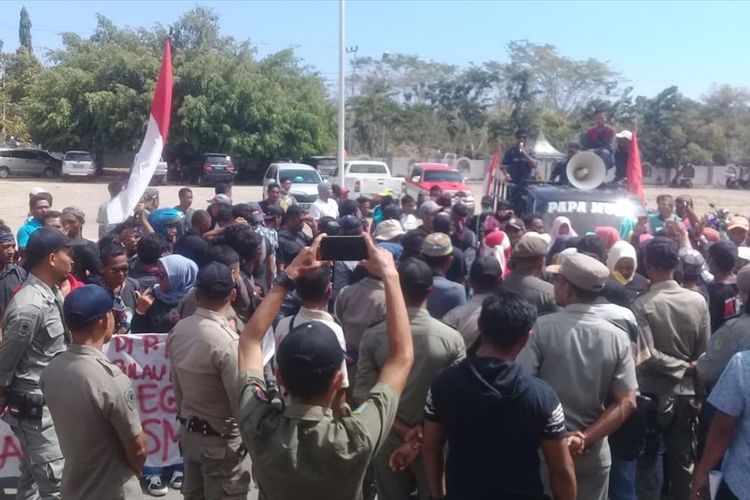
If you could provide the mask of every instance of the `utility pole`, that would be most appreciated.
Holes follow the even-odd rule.
[[[339,94],[338,99],[338,115],[339,120],[338,127],[338,158],[339,184],[343,189],[344,185],[345,142],[345,0],[339,0],[339,38],[338,57],[339,73],[338,90]]]

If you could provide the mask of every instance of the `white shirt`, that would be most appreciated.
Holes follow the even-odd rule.
[[[338,219],[339,215],[338,203],[334,199],[330,198],[326,201],[324,201],[318,198],[310,205],[308,211],[311,217],[315,220],[317,220],[324,216],[329,216]]]
[[[346,344],[342,328],[336,323],[331,315],[325,311],[310,309],[302,306],[296,315],[286,317],[280,320],[276,327],[274,334],[276,342],[277,349],[283,339],[287,336],[290,331],[290,326],[293,319],[295,328],[300,325],[314,321],[318,321],[329,327],[335,334],[341,346],[342,350],[346,350]],[[342,362],[341,372],[344,378],[342,387],[349,387],[348,375],[345,358]]]

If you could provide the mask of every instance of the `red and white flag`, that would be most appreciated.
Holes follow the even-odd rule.
[[[629,191],[637,196],[644,202],[645,198],[643,188],[643,179],[641,162],[637,137],[637,128],[634,124],[626,171],[627,179],[627,184]]]
[[[173,80],[172,76],[171,55],[171,47],[168,39],[165,44],[161,66],[151,107],[149,119],[144,139],[140,149],[134,159],[127,187],[112,200],[107,206],[108,223],[114,224],[123,222],[130,216],[146,190],[160,160],[164,146],[167,140],[171,114]]]
[[[498,145],[494,153],[490,164],[488,170],[484,188],[484,196],[491,195],[492,193],[494,182],[495,177],[499,168],[500,160],[500,146]]]

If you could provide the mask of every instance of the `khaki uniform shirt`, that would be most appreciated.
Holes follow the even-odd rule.
[[[718,380],[733,355],[740,351],[750,350],[750,315],[745,314],[728,320],[710,338],[706,352],[698,358],[697,369],[698,377],[704,386],[713,386]]]
[[[559,312],[540,317],[535,324],[529,342],[517,359],[527,372],[544,380],[551,385],[559,397],[564,409],[566,428],[573,431],[583,431],[600,417],[613,391],[628,391],[638,389],[630,341],[623,330],[597,315],[595,306],[583,304],[571,304]],[[609,450],[605,440],[593,445],[591,452],[595,455],[598,451],[601,463],[610,463]]]
[[[399,399],[398,395],[388,384],[378,384],[373,387],[366,399],[351,415],[335,418],[329,408],[294,403],[282,410],[267,401],[262,371],[247,371],[239,374],[240,416],[242,436],[249,449],[259,489],[259,500],[357,500],[362,498],[362,484],[368,465],[373,457],[382,446],[395,418]]]
[[[481,312],[483,300],[490,294],[478,294],[471,297],[466,303],[456,307],[447,313],[440,321],[459,331],[464,340],[466,348],[470,348],[479,336],[478,319]]]
[[[238,412],[238,399],[235,392],[236,388],[238,345],[239,337],[231,327],[226,317],[210,310],[199,307],[194,314],[178,322],[167,337],[167,349],[170,361],[172,381],[177,402],[179,417],[187,419],[194,416],[205,420],[220,434],[238,434],[236,419]]]
[[[0,344],[0,385],[17,392],[40,394],[39,381],[42,372],[54,356],[65,350],[70,341],[70,335],[62,319],[62,310],[63,298],[57,286],[52,289],[31,273],[22,287],[10,301],[3,322],[3,338]]]
[[[518,293],[528,300],[537,307],[538,316],[554,312],[559,311],[554,294],[554,288],[552,284],[534,276],[522,274],[516,271],[514,271],[504,278],[503,285],[504,288]]]
[[[427,393],[436,375],[443,369],[465,358],[465,347],[463,339],[457,331],[430,316],[426,309],[416,308],[408,308],[414,353],[414,363],[400,398],[397,416],[400,420],[411,426],[418,424],[423,420],[424,409]],[[386,331],[386,323],[383,322],[367,330],[362,338],[354,395],[356,401],[365,400],[369,392],[376,383],[379,374],[389,355],[389,344]]]
[[[43,392],[53,418],[60,445],[65,461],[62,479],[62,497],[68,500],[81,499],[100,500],[104,499],[119,500],[141,498],[141,489],[138,475],[127,462],[122,443],[130,441],[140,434],[142,429],[134,391],[129,378],[96,347],[71,344],[68,349],[55,357],[44,371],[41,381]]]
[[[385,290],[383,282],[369,276],[356,283],[343,288],[336,301],[334,309],[335,316],[342,325],[347,346],[347,353],[357,353],[362,335],[367,329],[384,320],[386,315],[385,296]]]
[[[706,349],[709,337],[711,333],[709,312],[705,300],[701,294],[681,287],[675,280],[653,284],[648,292],[638,297],[633,303],[631,307],[649,348],[650,358],[639,366],[639,386],[643,393],[695,395],[693,376],[685,376],[686,364],[697,360]]]

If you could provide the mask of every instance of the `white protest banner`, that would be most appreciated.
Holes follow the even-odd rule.
[[[182,462],[178,446],[180,435],[180,424],[176,420],[176,403],[170,378],[169,365],[166,347],[166,334],[116,335],[111,342],[105,346],[105,353],[130,379],[134,387],[142,424],[148,443],[147,467],[165,467],[177,464]],[[6,422],[0,421],[0,477],[15,477],[19,475],[19,463],[21,456],[21,449],[17,439]]]

